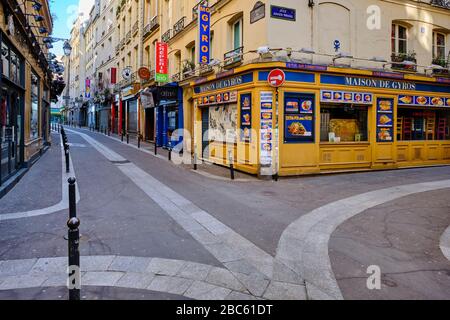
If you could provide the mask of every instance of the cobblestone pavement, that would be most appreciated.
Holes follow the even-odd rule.
[[[450,299],[448,292],[449,263],[439,248],[441,235],[450,224],[448,201],[450,167],[444,167],[283,179],[278,182],[262,181],[243,175],[233,182],[226,179],[227,168],[204,169],[205,174],[193,173],[188,166],[176,166],[161,155],[156,157],[148,146],[140,150],[115,138],[79,129],[68,129],[72,160],[78,183],[80,199],[78,209],[81,225],[82,280],[86,299],[237,299],[384,299],[433,298]],[[65,222],[68,214],[65,209],[50,215],[0,221],[0,298],[63,299],[66,262]],[[45,157],[28,173],[42,178],[43,182],[61,185],[61,165],[55,158]],[[42,198],[33,195],[21,209],[45,208],[61,200],[61,189]],[[382,291],[367,290],[367,265],[378,265],[384,273]],[[40,171],[46,165],[59,168],[59,180]],[[30,190],[22,183],[13,190],[15,199],[19,199]],[[305,261],[313,261],[322,272],[311,273],[304,266]],[[384,247],[383,241],[390,241],[395,250]],[[411,229],[419,235],[411,239]],[[409,230],[401,224],[411,222]],[[0,216],[12,211],[0,210]],[[393,275],[399,269],[403,274]],[[50,151],[57,153],[55,146]]]

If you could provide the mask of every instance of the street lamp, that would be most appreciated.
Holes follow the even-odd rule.
[[[65,56],[69,57],[71,55],[72,49],[72,48],[69,42],[67,41],[65,41],[63,48],[63,49]]]

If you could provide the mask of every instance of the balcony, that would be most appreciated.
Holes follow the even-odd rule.
[[[450,61],[448,61],[442,58],[436,58],[432,60],[432,66],[435,68],[432,68],[432,71],[433,75],[438,76],[444,76],[449,77],[450,75]]]
[[[177,73],[173,75],[172,76],[171,78],[172,82],[180,82],[182,79],[182,73],[180,72],[178,73]]]
[[[208,65],[201,65],[199,69],[199,74],[202,76],[210,75],[210,74],[214,73],[214,70],[212,66]]]
[[[161,38],[163,42],[167,42],[166,43],[171,39],[171,29],[168,30],[163,34]]]
[[[178,34],[183,31],[185,27],[186,17],[182,17],[173,27],[173,33],[172,37],[174,37]]]
[[[150,31],[155,31],[160,25],[159,16],[155,16],[155,18],[154,16],[150,22]]]
[[[415,57],[416,55],[414,52],[406,54],[402,53],[398,54],[392,54],[391,57],[392,64],[391,67],[394,70],[408,72],[413,72],[413,73],[417,72],[417,64],[416,66],[417,61]]]
[[[243,58],[243,51],[244,47],[240,47],[224,54],[224,68],[230,68],[242,64]]]
[[[120,41],[120,45],[121,49],[123,49],[125,45],[125,38],[124,38]]]
[[[133,26],[132,30],[132,34],[134,35],[138,32],[139,28],[139,24],[137,20]]]
[[[446,0],[431,0],[430,3],[430,5],[446,9],[450,9],[450,1]]]

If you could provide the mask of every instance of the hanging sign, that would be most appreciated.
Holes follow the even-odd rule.
[[[85,98],[89,99],[91,96],[91,83],[90,79],[87,78],[85,81]]]
[[[205,65],[210,63],[210,22],[211,16],[209,7],[203,6],[199,6],[199,49],[200,47],[199,54],[199,63]]]
[[[141,67],[140,69],[139,67],[138,73],[138,77],[139,75],[140,79],[145,80],[149,80],[150,78],[150,70],[146,67]]]
[[[155,67],[156,73],[155,78],[156,82],[168,82],[169,80],[168,67],[168,44],[163,42],[157,42],[156,47],[156,69]]]
[[[117,68],[111,68],[110,70],[110,74],[111,84],[114,85],[117,83]]]
[[[125,67],[127,68],[124,68],[122,72],[122,76],[124,80],[130,80],[132,75],[132,71],[130,67]]]
[[[276,70],[273,70],[269,73],[268,78],[269,85],[273,87],[279,87],[283,85],[285,81],[286,77],[286,76],[283,70],[279,69],[274,69]]]

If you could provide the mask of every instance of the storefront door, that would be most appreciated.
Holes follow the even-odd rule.
[[[22,119],[20,94],[8,87],[3,86],[1,91],[0,106],[0,184],[9,178],[19,168],[23,158],[21,146],[22,134]]]
[[[155,109],[153,108],[149,108],[145,109],[145,139],[149,141],[154,141],[155,135]]]
[[[209,145],[210,142],[208,137],[209,125],[209,108],[203,108],[201,109],[202,115],[202,158],[207,159],[209,158],[209,153],[208,149]]]

